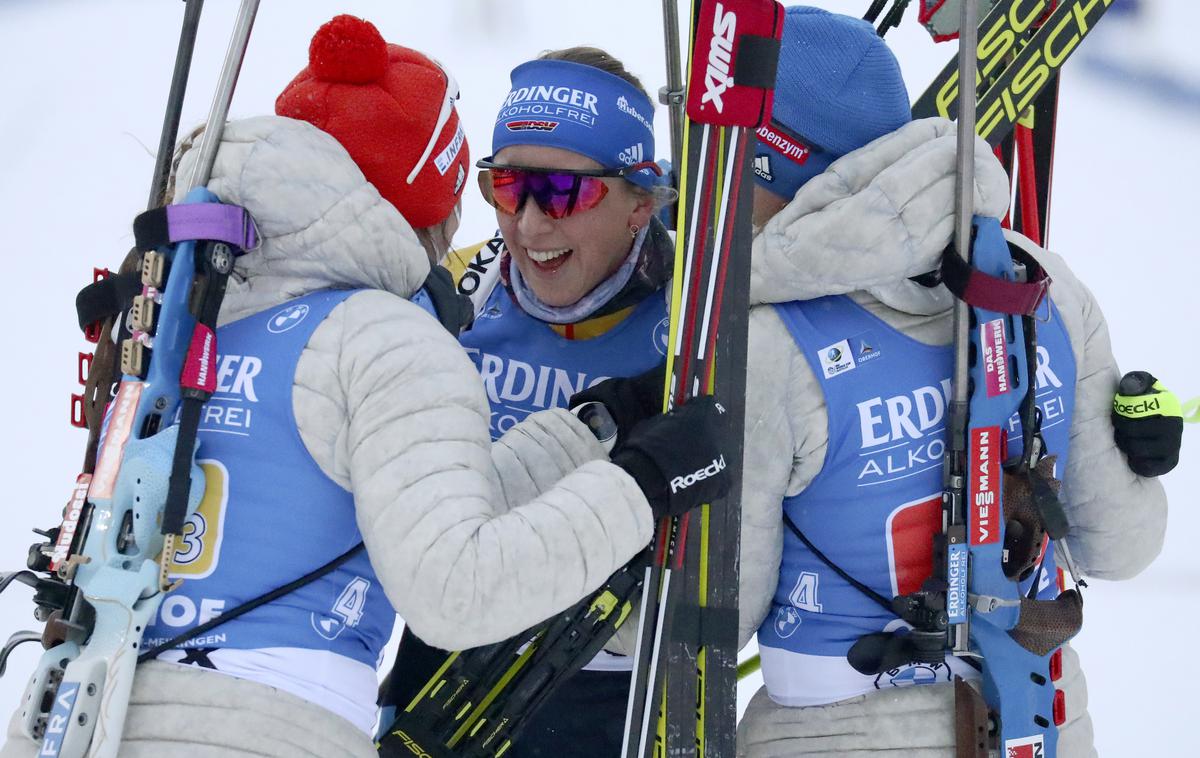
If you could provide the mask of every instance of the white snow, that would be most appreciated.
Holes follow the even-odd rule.
[[[10,278],[0,304],[3,332],[0,395],[7,400],[0,454],[5,497],[0,569],[22,568],[32,528],[56,525],[81,461],[84,433],[67,426],[69,394],[76,391],[75,353],[89,348],[79,335],[71,303],[95,265],[115,266],[131,244],[130,221],[144,206],[184,4],[159,0],[8,0],[0,4],[0,232]],[[1195,326],[1199,249],[1189,227],[1197,212],[1193,180],[1200,172],[1200,113],[1137,86],[1113,86],[1074,60],[1065,70],[1051,240],[1094,290],[1109,319],[1114,347],[1123,367],[1150,369],[1183,396],[1200,394]],[[474,158],[486,156],[492,120],[512,67],[545,49],[588,43],[608,48],[654,91],[664,82],[659,4],[640,0],[609,0],[603,3],[476,0],[422,4],[359,0],[318,3],[264,1],[231,112],[235,117],[268,113],[279,91],[304,64],[311,32],[338,11],[372,19],[388,40],[420,48],[452,68],[464,91],[460,105]],[[1171,527],[1162,557],[1143,575],[1127,583],[1094,582],[1087,595],[1087,622],[1077,644],[1089,677],[1098,748],[1104,755],[1189,755],[1192,738],[1185,697],[1200,670],[1188,643],[1200,617],[1196,607],[1200,562],[1194,540],[1200,524],[1191,494],[1200,483],[1196,431],[1190,430],[1181,469],[1165,478],[1173,505]],[[1135,26],[1116,21],[1085,44],[1114,57],[1129,49],[1196,89],[1200,47],[1195,43],[1193,2],[1159,0]],[[237,3],[207,2],[183,121],[186,128],[204,118]],[[954,44],[933,46],[911,12],[904,26],[888,35],[904,65],[913,97],[954,52]],[[29,644],[16,653],[0,686],[0,714],[10,713],[39,652]],[[34,626],[28,589],[14,585],[0,600],[1,634]],[[479,241],[493,229],[493,211],[468,187],[459,244]],[[867,0],[813,3],[860,15]],[[667,125],[659,108],[659,154],[667,153]],[[758,677],[741,685],[744,704]]]

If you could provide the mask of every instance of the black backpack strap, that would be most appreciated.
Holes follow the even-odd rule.
[[[820,560],[845,581],[882,607],[890,614],[897,615],[891,601],[861,582],[851,576],[831,560],[810,541],[785,511],[783,515],[784,522],[797,538]]]
[[[364,543],[359,542],[354,547],[313,571],[285,585],[239,605],[228,611],[222,613],[202,624],[178,635],[138,655],[138,662],[142,663],[155,658],[163,652],[262,606],[305,586],[330,573],[348,561],[364,549]]]

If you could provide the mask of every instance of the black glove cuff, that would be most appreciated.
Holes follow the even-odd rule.
[[[612,462],[620,467],[632,476],[642,490],[656,513],[665,508],[669,498],[666,479],[653,460],[637,449],[626,446],[615,451],[611,456]]]

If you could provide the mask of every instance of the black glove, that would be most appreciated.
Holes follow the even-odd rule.
[[[720,417],[725,411],[710,396],[691,398],[682,406],[664,415],[655,416],[635,426],[610,458],[631,475],[645,494],[657,518],[680,515],[703,503],[710,503],[726,494],[730,487],[730,478],[721,440],[724,425]]]
[[[637,376],[625,378],[621,377],[607,379],[571,397],[567,406],[574,409],[588,402],[599,402],[605,406],[616,423],[618,441],[626,439],[636,425],[646,419],[662,413],[666,366],[665,362]]]
[[[1152,375],[1143,371],[1134,371],[1126,374],[1121,380],[1114,401],[1112,416],[1117,447],[1126,454],[1130,469],[1141,476],[1152,477],[1167,473],[1177,466],[1181,444],[1183,421],[1180,401]]]

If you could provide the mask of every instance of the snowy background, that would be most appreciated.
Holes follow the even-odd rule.
[[[0,568],[22,568],[31,527],[56,524],[81,460],[84,433],[68,426],[69,395],[76,391],[75,352],[88,349],[75,324],[72,299],[96,265],[115,267],[131,244],[130,222],[145,204],[183,6],[178,0],[0,0],[0,251],[13,276],[0,299],[1,340],[0,397],[8,397],[0,440],[4,516],[0,521]],[[1195,332],[1198,251],[1188,225],[1197,214],[1194,182],[1200,168],[1200,47],[1193,38],[1195,3],[1184,0],[1146,0],[1132,16],[1110,15],[1065,68],[1050,242],[1092,288],[1108,316],[1114,347],[1123,369],[1149,368],[1183,396],[1200,394]],[[341,11],[367,17],[390,41],[419,48],[450,66],[462,86],[461,110],[474,158],[486,156],[492,120],[513,66],[548,48],[595,43],[613,52],[654,91],[663,83],[661,5],[651,0],[462,0],[420,3],[409,0],[264,0],[233,105],[233,117],[270,113],[279,90],[305,65],[308,40],[319,25]],[[1087,596],[1087,623],[1077,642],[1089,678],[1091,709],[1101,755],[1194,756],[1194,733],[1187,696],[1200,672],[1189,643],[1200,619],[1196,604],[1200,557],[1193,538],[1200,526],[1192,493],[1200,483],[1200,436],[1192,429],[1180,469],[1165,478],[1173,509],[1166,546],[1157,563],[1131,583],[1094,582]],[[204,119],[237,4],[234,0],[207,1],[183,121],[185,128]],[[915,98],[954,50],[953,43],[934,46],[910,10],[905,25],[889,34]],[[14,656],[0,687],[0,718],[13,709],[39,651],[26,645]],[[0,597],[0,635],[33,625],[28,589],[19,584]],[[493,229],[492,211],[468,188],[459,245],[481,240]],[[812,3],[858,16],[870,4],[865,0]],[[667,134],[660,107],[659,152],[666,155]],[[759,683],[743,682],[743,704]]]

